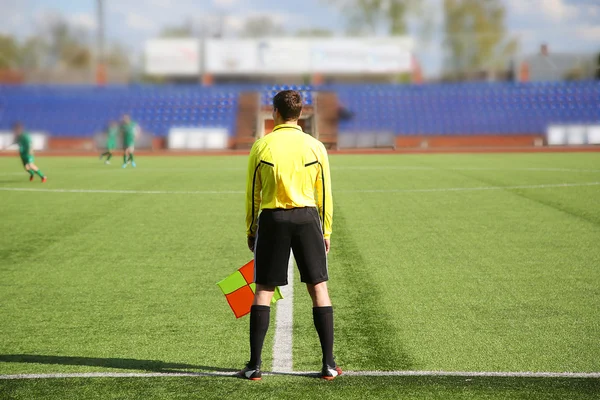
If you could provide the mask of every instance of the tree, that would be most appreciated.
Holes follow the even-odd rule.
[[[119,45],[113,43],[105,54],[105,62],[107,66],[114,68],[121,69],[125,69],[129,67],[130,60],[125,50]]]
[[[421,20],[424,26],[430,25],[429,14],[425,14],[425,2],[418,0],[333,0],[333,4],[337,5],[347,17],[348,33],[353,34],[375,34],[379,32],[386,33],[392,35],[405,35],[408,31],[408,16],[412,14],[422,17]]]
[[[18,44],[12,36],[0,35],[0,69],[13,69],[18,66],[19,60],[19,55],[20,49]]]
[[[41,67],[47,57],[48,49],[48,44],[40,37],[34,36],[25,40],[20,49],[19,60],[19,67],[26,69],[36,69]]]
[[[445,36],[445,42],[447,61],[447,72],[452,79],[456,79],[465,74],[487,71],[492,73],[506,66],[510,58],[517,51],[518,43],[514,38],[508,40],[505,25],[505,9],[501,0],[444,0]]]
[[[46,22],[37,36],[43,39],[44,46],[47,50],[47,61],[50,68],[55,66],[79,69],[89,68],[91,66],[92,58],[88,36],[85,31],[73,29],[63,17],[59,16],[54,16]]]
[[[330,37],[334,36],[333,32],[327,29],[319,28],[311,28],[309,29],[303,29],[299,30],[296,32],[296,36],[301,37]]]
[[[158,36],[165,38],[186,38],[195,36],[192,27],[192,23],[188,21],[188,22],[182,25],[178,26],[168,26],[163,28]]]
[[[284,33],[283,27],[269,16],[267,15],[260,15],[256,16],[247,17],[240,35],[248,38],[261,38],[280,35]]]

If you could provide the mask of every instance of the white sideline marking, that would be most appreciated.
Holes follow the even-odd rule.
[[[244,194],[244,191],[164,191],[156,190],[158,191],[146,190],[113,190],[109,189],[105,190],[101,189],[56,189],[34,188],[13,188],[1,187],[0,190],[5,191],[28,192],[39,192],[62,193],[93,193],[116,194]]]
[[[331,170],[395,170],[418,171],[438,171],[442,172],[447,171],[522,171],[555,172],[591,172],[595,173],[600,172],[600,169],[585,169],[563,168],[537,168],[533,167],[525,168],[504,168],[482,167],[453,167],[445,168],[425,166],[392,166],[331,166]]]
[[[512,377],[525,378],[600,378],[600,372],[520,372],[486,371],[414,371],[400,370],[398,371],[344,371],[343,376],[381,376],[385,377],[398,376],[411,376],[420,377],[427,376],[438,377],[442,376],[461,377],[501,377],[508,378]],[[233,372],[225,372],[218,371],[214,372],[190,372],[150,373],[124,373],[102,372],[78,373],[51,373],[0,375],[0,380],[19,379],[46,379],[69,378],[125,378],[176,377],[230,377],[236,374]],[[277,371],[275,372],[262,372],[266,375],[276,375],[317,376],[317,372],[287,371]]]
[[[288,285],[284,286],[280,288],[284,299],[277,301],[275,323],[275,329],[273,349],[273,358],[272,367],[274,371],[285,373],[292,372],[293,367],[292,352],[293,312],[293,289],[294,267],[294,261],[293,254],[291,254],[288,265]]]
[[[600,185],[600,182],[586,182],[582,183],[563,183],[551,184],[529,185],[503,186],[465,187],[410,189],[375,189],[341,190],[334,190],[334,193],[416,193],[439,192],[487,191],[492,190],[521,189],[539,189],[552,188],[575,187],[596,186]],[[221,191],[172,191],[130,190],[76,189],[59,189],[37,188],[22,188],[0,187],[0,191],[25,192],[73,193],[92,193],[115,194],[166,194],[170,195],[175,194],[197,195],[210,194],[245,194],[244,191],[227,190]]]
[[[513,171],[546,172],[552,172],[599,173],[600,169],[553,168],[538,168],[534,167],[526,168],[509,168],[475,167],[455,167],[445,168],[422,166],[375,166],[330,166],[331,170],[349,171],[354,170],[386,170],[409,171],[437,171],[441,172],[448,171]],[[144,168],[143,172],[158,172],[165,173],[188,172],[231,171],[245,171],[248,169],[241,167],[225,167],[221,168],[209,167],[204,168],[198,167],[190,167],[188,168]],[[122,173],[121,168],[103,168],[101,169],[92,169],[85,171],[86,174],[97,173],[103,174],[106,173]],[[19,172],[0,172],[0,176],[25,176],[25,171]],[[50,175],[72,175],[72,171],[57,170]]]

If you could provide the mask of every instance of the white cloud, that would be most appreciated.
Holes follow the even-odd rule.
[[[212,0],[212,4],[217,7],[220,8],[229,8],[232,6],[237,4],[238,2],[238,0]]]
[[[151,6],[154,6],[162,8],[169,8],[173,6],[173,2],[170,0],[151,0],[147,3]]]
[[[34,25],[42,28],[46,28],[55,24],[63,20],[62,16],[58,11],[50,9],[43,9],[36,12],[33,17]]]
[[[564,0],[544,0],[540,2],[541,9],[546,16],[555,21],[562,21],[571,19],[578,16],[578,8],[572,5],[566,4]]]
[[[599,41],[600,35],[600,25],[592,25],[588,26],[581,26],[576,28],[575,32],[577,37],[581,39],[593,41]]]
[[[238,16],[232,15],[234,16],[227,16],[225,19],[225,25],[227,29],[232,31],[234,32],[238,32],[242,30],[244,26],[245,22],[245,18]]]
[[[155,24],[149,19],[135,12],[131,12],[126,15],[126,19],[125,21],[126,25],[135,30],[142,31],[149,31],[155,28]]]
[[[95,30],[97,26],[97,22],[95,18],[91,14],[81,13],[75,13],[77,14],[72,14],[67,17],[68,21],[73,25],[80,28],[83,28],[87,30]]]
[[[245,19],[258,18],[264,18],[262,17],[268,18],[277,24],[283,24],[290,20],[291,15],[287,13],[283,12],[279,12],[257,11],[252,11],[245,14]]]
[[[507,4],[510,11],[518,15],[534,19],[539,19],[542,17],[556,22],[561,21],[570,20],[578,17],[582,8],[565,2],[565,0],[508,0]]]

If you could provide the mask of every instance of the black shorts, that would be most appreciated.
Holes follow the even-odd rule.
[[[282,286],[287,285],[288,266],[291,248],[299,270],[302,283],[315,284],[328,280],[328,271],[327,260],[321,223],[317,209],[312,207],[284,209],[263,209],[259,217],[255,248],[255,283],[272,286]]]

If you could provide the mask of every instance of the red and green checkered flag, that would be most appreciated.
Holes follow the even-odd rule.
[[[254,276],[254,259],[240,268],[235,272],[217,283],[225,296],[237,319],[249,313],[253,301],[255,289]],[[276,287],[272,300],[272,304],[283,298],[281,293],[279,287]]]

